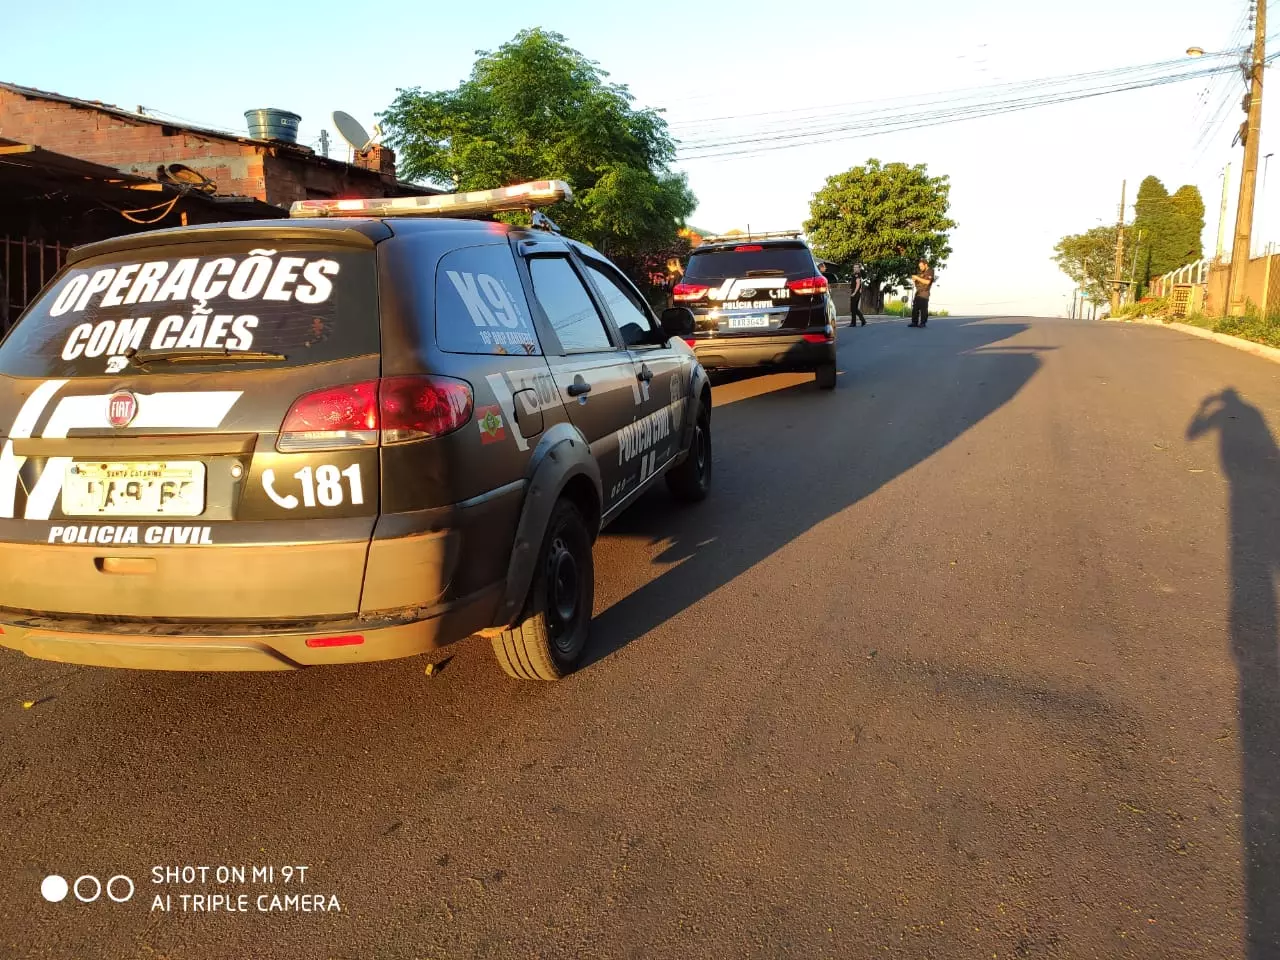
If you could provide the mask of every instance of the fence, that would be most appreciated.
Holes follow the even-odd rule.
[[[1213,316],[1225,316],[1228,310],[1230,263],[1203,259],[1151,280],[1150,291],[1152,296],[1169,297],[1175,315],[1184,316],[1188,313],[1203,312]],[[1248,260],[1242,282],[1245,301],[1268,316],[1280,313],[1280,254],[1274,253],[1269,245],[1266,255]]]
[[[5,235],[0,243],[0,333],[5,332],[62,265],[70,248],[62,244]]]

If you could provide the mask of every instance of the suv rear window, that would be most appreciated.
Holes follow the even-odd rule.
[[[438,263],[436,278],[436,338],[440,349],[452,353],[529,355],[541,353],[510,246],[505,243],[462,248],[444,255]]]
[[[695,251],[691,254],[684,277],[685,280],[719,280],[765,275],[784,275],[789,279],[794,279],[815,276],[817,271],[812,254],[807,246],[801,243],[753,244],[744,239],[742,246],[760,246],[759,250],[735,250],[731,247],[701,252]]]
[[[257,237],[251,241],[230,241],[125,252],[78,265],[62,274],[33,305],[0,346],[0,374],[28,377],[104,376],[125,371],[129,352],[189,355],[179,367],[169,362],[148,364],[141,370],[160,373],[234,363],[236,354],[278,354],[285,359],[262,359],[253,368],[321,363],[380,351],[374,252],[338,246],[273,241],[269,248]],[[191,355],[225,352],[231,359],[197,359]]]

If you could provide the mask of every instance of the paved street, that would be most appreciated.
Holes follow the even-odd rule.
[[[94,958],[833,957],[1120,957],[1271,958],[1280,956],[1280,699],[1275,582],[1280,566],[1280,365],[1164,329],[1058,320],[937,318],[922,332],[888,319],[840,332],[841,384],[825,395],[806,377],[783,375],[721,383],[714,398],[715,489],[708,503],[686,509],[655,492],[608,531],[597,547],[597,614],[591,665],[560,685],[508,681],[485,644],[465,645],[431,678],[419,660],[278,676],[113,673],[0,656],[0,806],[6,840],[0,879],[0,957]],[[179,887],[150,884],[151,865],[307,864],[305,891],[338,895],[341,914],[177,913]],[[139,892],[129,904],[44,903],[38,884],[52,873],[132,876]],[[155,893],[174,895],[175,913],[151,912]]]

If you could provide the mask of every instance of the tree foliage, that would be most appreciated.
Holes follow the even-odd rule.
[[[814,194],[805,228],[819,257],[840,264],[843,272],[861,263],[868,286],[879,292],[905,285],[923,258],[936,268],[942,266],[951,252],[948,235],[958,225],[948,217],[950,184],[947,175],[930,177],[924,164],[882,163],[872,158],[867,163],[827,178],[825,185]]]
[[[1162,182],[1154,176],[1147,176],[1140,185],[1136,202],[1132,234],[1137,240],[1138,279],[1142,282],[1200,259],[1203,255],[1201,239],[1204,226],[1205,205],[1197,186],[1183,185],[1171,197]]]
[[[1112,226],[1098,226],[1084,233],[1063,237],[1055,247],[1055,261],[1063,271],[1080,289],[1084,290],[1086,299],[1099,305],[1109,302],[1111,291],[1108,281],[1114,271],[1114,261],[1116,241],[1116,228]]]
[[[565,179],[574,190],[574,200],[547,211],[565,232],[614,254],[673,242],[678,227],[696,206],[684,177],[668,169],[676,150],[660,112],[635,108],[626,86],[606,82],[608,74],[571,47],[559,33],[534,29],[522,31],[496,51],[478,51],[470,77],[453,90],[400,89],[391,107],[380,115],[405,176],[455,190],[478,190],[541,179]]]

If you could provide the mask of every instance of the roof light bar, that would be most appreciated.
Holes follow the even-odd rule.
[[[295,201],[290,208],[290,217],[325,217],[338,216],[367,217],[390,216],[452,216],[470,213],[491,213],[519,210],[530,210],[573,198],[568,183],[558,180],[543,180],[496,189],[463,193],[414,197]]]
[[[786,230],[784,231],[762,232],[753,231],[735,234],[719,235],[702,238],[702,244],[736,243],[737,244],[750,243],[761,240],[782,239],[804,239],[804,231],[796,230]]]

